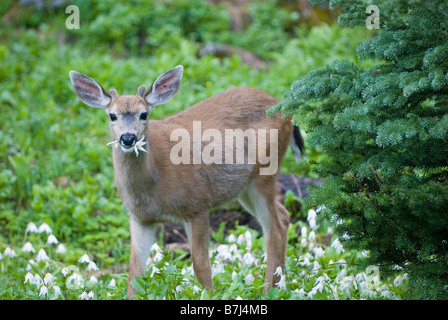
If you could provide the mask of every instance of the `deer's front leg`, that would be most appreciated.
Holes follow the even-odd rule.
[[[153,224],[143,224],[136,218],[131,215],[130,220],[131,248],[129,267],[128,288],[127,295],[129,299],[137,292],[131,284],[131,280],[136,276],[141,276],[145,269],[147,260],[152,246],[154,242],[156,230],[156,226]]]
[[[197,278],[203,287],[213,292],[213,287],[210,262],[209,257],[209,242],[210,238],[209,223],[209,216],[207,211],[191,218],[185,226],[190,246],[194,271]]]

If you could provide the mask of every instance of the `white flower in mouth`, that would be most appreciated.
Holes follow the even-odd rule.
[[[118,148],[120,145],[119,141],[117,140],[110,142],[105,145],[113,145],[113,147]]]
[[[134,144],[134,150],[136,154],[137,157],[139,153],[138,150],[140,150],[144,152],[148,152],[142,147],[147,144],[147,141],[142,141],[146,138],[143,135],[142,139],[141,139]],[[113,141],[106,144],[108,145],[111,145],[116,148],[120,147],[121,146],[118,140]],[[126,152],[130,152],[125,150],[122,146],[122,150]]]
[[[146,150],[142,147],[147,144],[147,141],[143,141],[145,137],[144,135],[141,140],[140,138],[139,142],[138,140],[134,146],[135,152],[137,157],[139,155],[138,150],[140,150],[146,152]]]

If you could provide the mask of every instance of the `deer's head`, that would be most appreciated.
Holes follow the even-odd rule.
[[[168,102],[175,96],[179,89],[183,73],[183,67],[179,65],[159,76],[150,87],[147,91],[144,85],[139,87],[137,95],[125,95],[119,96],[114,88],[107,92],[98,82],[91,78],[75,71],[70,72],[70,78],[75,91],[80,100],[89,106],[104,109],[110,119],[110,124],[112,139],[116,139],[122,151],[127,152],[133,151],[135,145],[138,140],[142,139],[146,131],[148,117],[154,106],[163,104]]]

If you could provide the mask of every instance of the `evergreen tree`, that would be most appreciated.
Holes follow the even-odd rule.
[[[409,298],[430,299],[448,299],[448,0],[372,0],[368,2],[359,0],[334,0],[329,3],[331,9],[339,8],[341,13],[338,20],[338,27],[366,27],[366,21],[372,14],[365,9],[370,5],[376,5],[379,10],[379,28],[374,37],[357,45],[358,59],[370,61],[373,67],[363,68],[350,61],[340,60],[300,78],[293,85],[280,104],[268,110],[270,114],[279,111],[286,115],[293,115],[293,121],[307,131],[307,145],[322,151],[322,157],[314,165],[314,170],[325,178],[321,186],[311,189],[307,206],[321,206],[320,214],[330,220],[335,233],[341,237],[346,248],[366,250],[370,253],[365,265],[379,264],[381,272],[402,269],[409,274]]]

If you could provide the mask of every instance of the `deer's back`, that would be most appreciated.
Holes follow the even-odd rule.
[[[165,123],[176,124],[180,126],[188,128],[194,121],[201,121],[202,129],[214,128],[219,129],[243,129],[251,128],[256,129],[265,127],[269,128],[274,126],[280,116],[275,116],[271,119],[266,117],[266,110],[280,101],[266,92],[254,88],[246,87],[238,87],[229,89],[220,94],[208,98],[190,107],[175,115],[168,117],[163,120]]]
[[[161,120],[154,120],[149,123],[149,152],[154,154],[154,162],[151,166],[157,168],[154,185],[142,186],[139,190],[146,194],[146,201],[141,201],[143,207],[135,209],[146,211],[149,219],[162,213],[167,214],[172,217],[193,215],[197,213],[222,204],[236,198],[254,176],[259,174],[260,163],[250,164],[226,163],[223,158],[220,164],[193,163],[193,121],[200,121],[202,133],[207,129],[218,129],[222,134],[224,144],[224,129],[278,129],[278,160],[280,164],[285,152],[292,130],[290,119],[284,119],[278,114],[270,118],[265,117],[267,108],[278,103],[277,99],[265,92],[252,88],[234,88],[204,100],[192,106],[177,114]],[[177,129],[185,129],[189,134],[186,138],[190,139],[190,164],[174,164],[170,159],[171,151],[181,140],[171,140],[171,133]],[[202,141],[202,148],[209,143]],[[149,208],[154,208],[155,212],[150,212]],[[247,142],[244,148],[247,155]],[[151,190],[150,194],[144,191]]]

